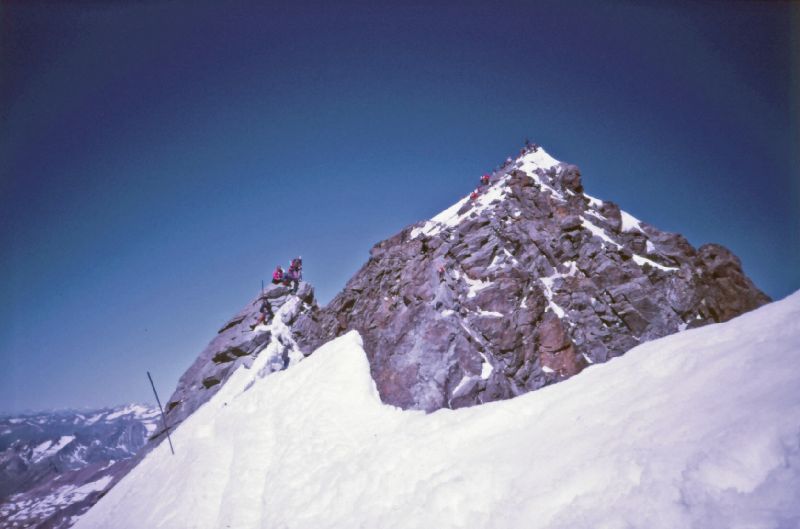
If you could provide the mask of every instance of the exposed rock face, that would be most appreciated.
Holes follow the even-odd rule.
[[[272,356],[268,365],[269,371],[283,370],[302,356],[292,338],[292,328],[300,316],[318,308],[315,301],[313,288],[307,283],[301,283],[296,294],[292,294],[289,288],[281,285],[269,285],[264,292],[228,321],[180,379],[177,388],[165,405],[167,420],[171,428],[181,422],[216,393],[233,372],[240,367],[250,368],[255,358],[267,349]],[[269,302],[273,315],[262,324],[257,325],[260,307],[264,301]]]
[[[353,328],[361,332],[377,386],[385,403],[431,411],[443,407],[458,407],[507,398],[571,377],[588,365],[618,356],[640,343],[691,327],[723,321],[770,301],[743,273],[739,260],[726,249],[713,243],[695,250],[682,235],[663,232],[628,215],[613,203],[584,195],[580,172],[575,166],[558,162],[541,149],[530,150],[492,175],[492,182],[475,201],[465,198],[431,220],[410,227],[373,247],[368,261],[326,308],[307,312],[297,320],[298,341],[307,353],[326,341]]]

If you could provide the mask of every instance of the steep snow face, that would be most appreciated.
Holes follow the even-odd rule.
[[[176,456],[163,443],[78,522],[76,528],[341,528],[364,527],[401,528],[664,528],[796,527],[800,518],[800,363],[800,292],[727,323],[687,331],[638,346],[623,357],[587,369],[581,376],[518,398],[460,410],[443,409],[428,415],[381,404],[359,336],[353,331],[325,345],[298,366],[243,386],[232,380],[175,431]]]

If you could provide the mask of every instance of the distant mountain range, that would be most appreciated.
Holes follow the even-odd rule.
[[[113,476],[146,444],[148,436],[157,429],[158,410],[145,405],[134,404],[89,411],[59,411],[11,416],[0,416],[0,529],[34,527],[40,528],[65,527],[71,524],[71,518],[82,513],[101,496],[113,480]]]

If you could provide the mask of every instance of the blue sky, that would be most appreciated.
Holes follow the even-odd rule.
[[[302,253],[306,277],[326,303],[362,265],[372,244],[447,207],[470,189],[478,175],[493,167],[530,137],[559,159],[580,165],[588,193],[618,202],[625,210],[662,229],[684,233],[694,245],[717,241],[733,249],[756,284],[776,299],[800,288],[800,167],[798,156],[799,7],[788,3],[702,3],[634,2],[396,3],[326,3],[96,2],[9,2],[0,7],[0,251],[0,411],[98,405],[151,400],[145,370],[152,371],[164,397],[222,323],[254,296],[272,267]]]

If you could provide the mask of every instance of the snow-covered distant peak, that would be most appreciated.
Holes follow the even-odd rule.
[[[133,418],[140,419],[149,419],[157,416],[158,410],[152,407],[140,404],[129,404],[116,409],[111,413],[105,417],[105,420],[110,421],[124,416],[129,415]]]
[[[56,440],[47,440],[34,447],[31,456],[31,462],[37,462],[47,457],[49,457],[57,453],[75,439],[75,436],[69,436],[65,435]]]

